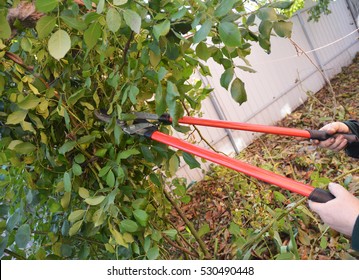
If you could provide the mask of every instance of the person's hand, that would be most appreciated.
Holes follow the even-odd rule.
[[[309,200],[309,207],[315,212],[319,214],[324,223],[325,223],[333,229],[346,235],[351,237],[354,226],[356,220],[359,214],[359,199],[358,199],[348,192],[345,188],[338,184],[330,183],[329,188],[330,192],[335,196],[335,198],[325,203],[320,203],[314,202]]]
[[[337,152],[345,148],[348,143],[346,139],[343,136],[339,135],[339,136],[331,138],[328,139],[324,141],[314,140],[314,144],[318,145],[321,147],[325,148],[330,149]],[[332,122],[332,123],[325,125],[319,130],[323,130],[330,134],[341,133],[350,133],[350,130],[348,126],[341,122]]]

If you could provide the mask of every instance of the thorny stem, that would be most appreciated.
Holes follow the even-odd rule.
[[[194,250],[196,250],[196,248],[194,248],[194,246],[185,238],[181,232],[178,232],[178,234],[185,243]],[[176,228],[175,224],[171,223],[173,222],[169,220],[170,219],[164,218],[165,221],[171,224],[173,228]]]
[[[181,246],[182,244],[178,238],[176,240],[177,244],[176,245],[172,244],[176,242],[169,242],[171,245],[180,250],[188,257],[187,254],[197,257],[199,256],[198,252],[193,253],[195,252],[187,253],[190,252],[188,249],[185,249]],[[179,232],[177,230],[177,233],[181,239],[185,242],[187,246],[191,248],[195,251],[196,251],[196,248],[193,247],[192,244],[189,243],[187,239],[183,237],[183,235]],[[176,229],[176,225],[171,222],[167,217],[162,217],[162,218],[165,223],[169,223],[174,229]],[[152,204],[153,206],[156,210],[157,211],[160,206],[161,205],[158,205],[156,201],[153,201]],[[166,237],[168,236],[164,236],[164,238],[168,241]]]
[[[6,253],[11,256],[17,259],[21,260],[25,260],[27,259],[22,256],[14,252],[7,249],[6,250],[5,248],[4,253]]]
[[[359,171],[359,168],[355,168],[351,170],[340,175],[333,179],[334,182],[336,182],[340,180],[348,175]]]
[[[119,70],[119,72],[123,72],[122,71],[127,62],[127,53],[130,47],[131,42],[133,38],[134,33],[132,30],[131,33],[128,39],[128,41],[127,41],[123,51],[123,62]]]
[[[203,135],[196,125],[192,125],[197,133],[198,133],[199,137],[200,137],[201,141],[205,142],[208,147],[212,150],[218,153],[224,154],[225,156],[225,154],[219,151],[207,141]],[[190,113],[184,102],[182,100],[182,105],[188,116],[190,116]]]
[[[180,246],[173,241],[168,238],[165,234],[162,235],[166,241],[174,247],[186,254],[189,255],[193,256],[197,258],[200,256],[196,253],[192,252],[187,249]]]
[[[205,259],[211,259],[210,253],[209,252],[205,244],[201,238],[200,237],[198,233],[195,229],[193,224],[189,221],[182,211],[172,198],[170,194],[164,189],[163,190],[164,194],[167,199],[175,209],[187,226],[198,243],[201,249],[204,254]]]

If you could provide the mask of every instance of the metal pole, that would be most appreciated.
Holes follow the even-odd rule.
[[[359,28],[358,24],[359,24],[359,22],[358,22],[356,17],[355,16],[354,10],[355,8],[353,2],[350,0],[346,0],[347,5],[355,24],[356,28]],[[359,3],[358,5],[357,3],[358,7],[357,9],[359,10]],[[359,15],[358,10],[357,15],[357,16]]]
[[[311,50],[314,50],[315,48],[312,41],[307,28],[303,19],[300,12],[297,15],[302,29],[306,39],[307,39],[307,41]],[[319,66],[320,72],[321,70],[326,78],[327,80],[328,78],[324,70],[323,66],[319,57],[316,52],[313,52],[314,58]]]

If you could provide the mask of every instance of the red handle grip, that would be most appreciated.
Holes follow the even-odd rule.
[[[167,145],[200,157],[242,173],[260,180],[269,183],[298,194],[309,197],[315,189],[313,186],[307,185],[278,174],[260,168],[238,160],[197,146],[186,142],[182,140],[155,130],[149,137],[154,140]]]

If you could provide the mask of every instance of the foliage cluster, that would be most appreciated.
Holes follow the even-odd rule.
[[[0,185],[0,226],[1,230],[0,253],[1,258],[35,259],[152,259],[168,257],[166,243],[177,247],[178,233],[166,217],[171,208],[177,205],[166,192],[165,186],[176,171],[181,154],[145,139],[125,135],[116,123],[118,119],[131,122],[133,110],[160,113],[169,112],[175,122],[185,112],[191,114],[199,110],[201,102],[210,92],[200,82],[192,80],[192,74],[198,70],[204,75],[210,75],[205,63],[210,58],[223,66],[221,85],[229,91],[235,100],[242,104],[247,98],[244,85],[239,76],[245,68],[238,68],[233,59],[246,60],[252,44],[258,43],[266,52],[270,52],[270,37],[275,34],[281,37],[290,37],[292,25],[280,11],[291,6],[290,1],[276,1],[268,3],[249,13],[245,9],[245,1],[235,0],[186,1],[106,0],[42,0],[30,1],[9,0],[0,2],[0,76],[1,128],[0,151],[1,178]],[[109,124],[104,124],[95,118],[93,112],[97,109],[105,109],[113,118]],[[210,257],[202,244],[195,256],[199,258]],[[196,160],[188,154],[184,158],[192,167],[196,166]],[[191,227],[191,234],[201,243],[195,230]]]
[[[313,6],[310,7],[308,12],[309,14],[308,20],[311,21],[317,21],[319,20],[321,15],[323,14],[327,15],[331,13],[329,6],[331,0],[313,0]],[[291,16],[297,11],[304,8],[305,6],[306,0],[294,0],[292,5],[289,9],[284,11],[284,12],[287,16]]]

